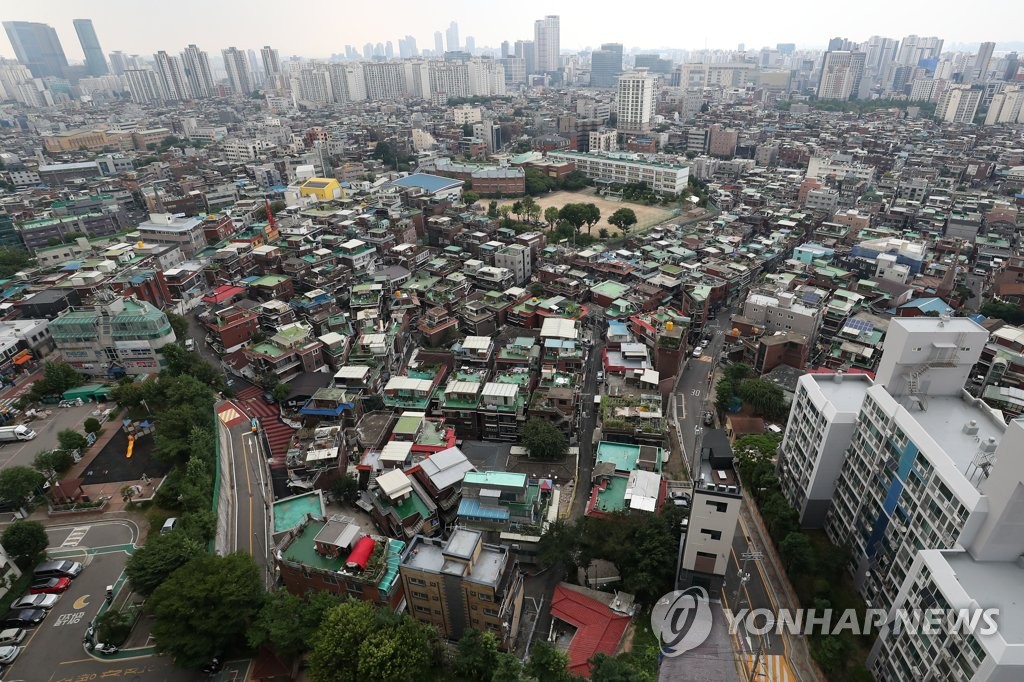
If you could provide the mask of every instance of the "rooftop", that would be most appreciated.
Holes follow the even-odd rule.
[[[278,500],[273,506],[273,512],[274,532],[281,532],[300,526],[309,517],[322,517],[324,513],[323,500],[319,491],[313,491]]]
[[[460,575],[467,579],[495,586],[500,581],[502,570],[507,561],[508,554],[504,547],[484,544],[476,560],[467,572],[467,563],[449,557],[468,557],[482,537],[479,532],[466,529],[458,529],[447,542],[435,538],[415,537],[403,559],[403,565],[416,569],[432,572]]]

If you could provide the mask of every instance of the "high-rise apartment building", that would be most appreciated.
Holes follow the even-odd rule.
[[[561,67],[560,52],[560,20],[558,15],[550,15],[535,21],[534,32],[534,41],[536,53],[536,71],[544,73],[551,73],[560,71]]]
[[[444,52],[444,48],[443,35],[439,30],[434,33],[434,48],[435,56],[443,56]]]
[[[68,62],[56,32],[51,26],[42,23],[18,21],[5,21],[3,25],[19,62],[28,67],[34,78],[50,77],[65,78],[68,66]]]
[[[109,73],[107,63],[101,48],[92,23],[91,19],[74,19],[73,24],[85,57],[86,72],[92,76],[102,76]]]
[[[873,81],[877,81],[885,71],[889,65],[895,61],[899,46],[899,40],[878,36],[871,36],[868,41],[865,51],[865,72],[870,75]]]
[[[178,57],[169,55],[164,51],[160,51],[154,54],[156,71],[161,83],[161,87],[167,99],[180,101],[190,99],[192,95],[182,62]]]
[[[406,35],[404,38],[399,40],[399,56],[404,59],[418,56],[418,51],[416,41],[414,37],[410,35]]]
[[[515,42],[515,56],[524,60],[524,67],[527,75],[532,74],[537,72],[536,50],[536,43],[533,41],[524,41],[520,40]]]
[[[280,58],[278,50],[274,49],[269,46],[264,46],[261,50],[262,65],[264,74],[268,79],[272,79],[282,73]]]
[[[942,51],[943,40],[936,37],[922,37],[915,35],[908,35],[901,42],[896,61],[900,64],[910,66],[917,66],[920,62],[938,58]]]
[[[1020,86],[1006,86],[1004,90],[994,95],[986,115],[984,125],[1024,123],[1024,89]]]
[[[601,45],[600,49],[592,52],[591,57],[591,67],[590,86],[597,88],[612,88],[616,86],[617,77],[622,73],[622,44],[616,43],[607,43]]]
[[[995,42],[982,42],[979,47],[979,50],[975,58],[973,66],[973,74],[975,79],[980,80],[986,80],[995,46]]]
[[[194,96],[200,98],[211,97],[216,91],[215,84],[212,74],[207,53],[201,50],[195,44],[190,44],[181,54],[181,61],[189,88]]]
[[[862,80],[864,75],[866,53],[846,51],[830,51],[825,53],[817,94],[819,99],[832,100],[843,100],[856,99],[859,95]]]
[[[654,111],[655,89],[655,78],[649,74],[645,68],[634,71],[628,72],[619,77],[616,104],[617,119],[616,128],[622,132],[635,134],[650,132]]]
[[[369,62],[363,64],[363,69],[367,98],[372,101],[381,100],[404,99],[407,95],[407,85],[404,65],[397,62]]]
[[[143,69],[125,69],[124,74],[132,101],[136,103],[146,103],[162,101],[165,97],[162,88],[159,77],[156,72],[148,68]]]
[[[460,50],[459,31],[457,23],[452,21],[446,31],[447,50],[452,52]]]
[[[852,551],[855,583],[871,607],[887,609],[895,604],[923,550],[944,550],[963,545],[985,525],[987,513],[1004,505],[993,499],[1005,494],[1002,470],[1006,470],[1020,490],[1020,457],[997,457],[997,449],[1007,427],[1000,414],[966,392],[963,388],[987,341],[988,332],[971,319],[943,317],[895,318],[891,321],[875,381],[855,376],[811,374],[800,378],[779,457],[779,487],[800,513],[803,526],[819,526],[823,520],[831,541]]]
[[[363,65],[356,63],[343,64],[331,63],[328,68],[330,73],[332,93],[336,103],[342,103],[365,100],[367,96]]]
[[[230,88],[234,94],[246,96],[252,93],[254,86],[245,52],[234,47],[230,47],[221,51]]]
[[[506,40],[501,42],[501,59],[508,59],[511,55],[511,47],[509,41]]]
[[[973,86],[965,84],[954,84],[948,86],[939,97],[935,111],[935,119],[947,122],[968,124],[973,122],[984,93],[984,88],[980,86]]]

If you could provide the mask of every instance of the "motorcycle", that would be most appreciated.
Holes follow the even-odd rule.
[[[222,667],[222,664],[219,657],[214,657],[207,665],[202,668],[202,672],[211,675],[220,671]]]
[[[99,643],[95,645],[95,650],[103,654],[107,655],[111,655],[116,653],[120,650],[117,646],[110,644],[103,643]]]

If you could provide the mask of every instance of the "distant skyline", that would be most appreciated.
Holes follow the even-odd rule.
[[[568,52],[615,41],[630,49],[734,49],[742,42],[749,51],[784,43],[796,43],[799,48],[824,48],[831,37],[840,36],[860,43],[874,34],[899,39],[908,34],[943,37],[946,45],[995,41],[997,54],[1005,50],[999,43],[1020,43],[1024,4],[999,0],[974,0],[966,12],[942,12],[936,5],[926,12],[920,2],[865,0],[847,6],[839,21],[829,22],[830,5],[811,0],[794,0],[778,3],[744,0],[728,3],[678,3],[645,13],[611,12],[590,2],[520,0],[513,11],[495,12],[496,5],[460,0],[438,3],[417,3],[401,0],[383,6],[376,2],[317,5],[315,23],[303,12],[290,13],[288,4],[263,0],[178,0],[172,3],[153,3],[122,0],[39,0],[33,3],[6,2],[0,12],[0,21],[38,21],[55,27],[69,61],[83,62],[83,54],[72,23],[75,18],[91,18],[104,52],[120,51],[148,56],[161,49],[175,54],[191,42],[214,55],[223,47],[256,48],[269,43],[285,56],[322,58],[344,51],[344,46],[393,41],[411,34],[421,49],[432,47],[434,31],[444,31],[452,20],[458,23],[460,36],[474,36],[477,47],[498,48],[503,40],[533,39],[533,21],[551,13],[561,16],[561,49]],[[15,53],[4,35],[0,48],[2,56],[13,59]]]

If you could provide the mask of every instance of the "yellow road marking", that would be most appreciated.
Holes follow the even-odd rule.
[[[89,602],[85,600],[91,595],[87,594],[82,596],[75,600],[73,604],[73,609],[79,610],[85,608]]]

